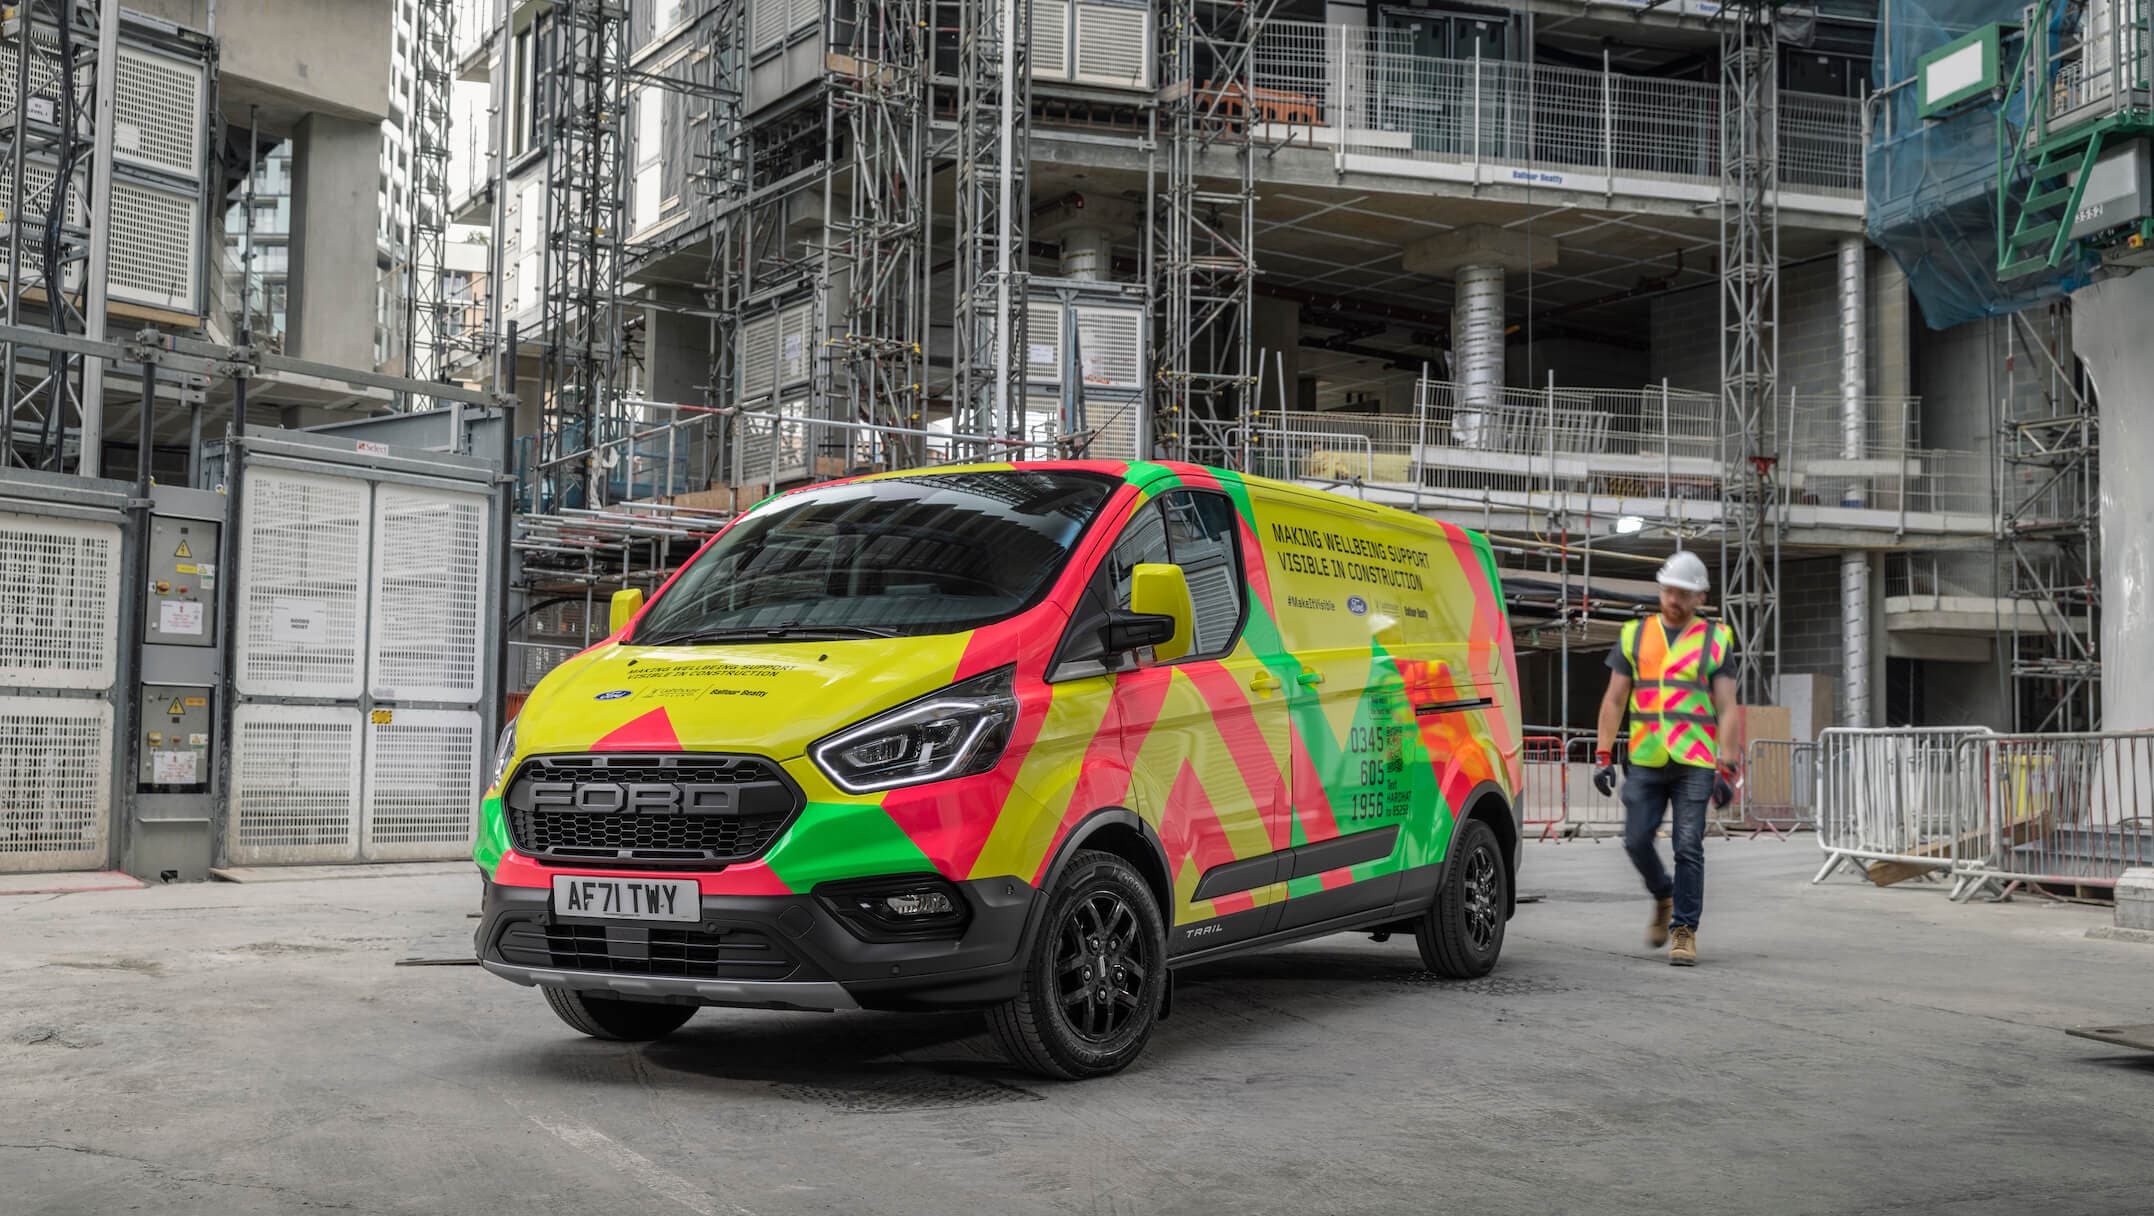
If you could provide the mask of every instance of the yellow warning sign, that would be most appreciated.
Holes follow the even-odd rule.
[[[183,715],[185,711],[182,698],[174,697],[167,710],[168,715],[177,716]]]
[[[184,559],[192,557],[191,549],[184,538],[179,543],[174,555],[175,558]]]
[[[393,725],[393,711],[386,709],[376,709],[371,712],[371,722],[375,725]]]
[[[196,696],[184,697],[184,704],[189,708],[201,708],[206,707],[207,702],[205,697]]]

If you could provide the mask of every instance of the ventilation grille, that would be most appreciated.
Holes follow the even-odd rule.
[[[1139,388],[1142,384],[1144,315],[1138,310],[1079,306],[1075,311],[1083,379],[1087,385]]]
[[[121,534],[118,525],[50,519],[35,516],[0,514],[0,685],[79,690],[107,690],[114,684],[115,672]]]
[[[384,483],[376,489],[369,678],[373,695],[377,698],[468,703],[478,700],[482,691],[481,626],[479,615],[485,583],[487,501],[479,496]]]
[[[117,72],[115,140],[116,162],[141,165],[190,179],[199,179],[203,171],[203,153],[205,72],[200,65],[180,62],[133,48],[121,48]]]
[[[1063,308],[1061,304],[1032,302],[1027,304],[1025,343],[1026,379],[1034,382],[1061,383],[1064,378],[1065,354],[1063,336]]]
[[[110,703],[83,699],[0,697],[0,873],[98,867],[107,864],[113,718]]]
[[[292,863],[349,860],[356,856],[355,828],[361,784],[361,713],[356,707],[243,704],[234,708],[228,856],[236,864]]]
[[[1151,87],[1151,42],[1147,10],[1080,3],[1075,8],[1075,67],[1072,78],[1083,83],[1144,90]]]
[[[778,316],[768,315],[750,322],[742,327],[741,345],[742,393],[745,398],[759,398],[769,396],[776,388],[776,355],[778,343]]]
[[[197,270],[201,224],[198,198],[130,183],[114,183],[111,212],[112,235],[108,289],[110,297],[151,307],[190,313],[198,313]]]
[[[783,388],[806,382],[811,377],[813,366],[813,303],[804,302],[785,309],[779,315],[778,383]]]
[[[1137,440],[1140,417],[1140,403],[1137,398],[1088,393],[1084,405],[1085,426],[1092,436],[1088,451],[1089,457],[1095,459],[1135,460],[1138,456]]]
[[[249,469],[245,488],[240,550],[237,688],[243,694],[331,699],[356,698],[361,691],[360,646],[364,631],[364,585],[369,534],[369,487],[362,481],[266,469]]]
[[[1070,18],[1070,5],[1067,0],[1033,0],[1031,7],[1031,24],[1032,40],[1030,66],[1034,79],[1065,80],[1069,78],[1068,51],[1068,29]]]
[[[365,760],[365,853],[371,859],[453,859],[468,852],[475,829],[475,813],[481,790],[481,718],[475,711],[397,709],[389,713],[390,721],[370,723]]]

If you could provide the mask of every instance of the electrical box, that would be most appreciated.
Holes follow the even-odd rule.
[[[151,523],[151,539],[146,565],[148,605],[145,641],[150,644],[202,647],[214,645],[218,632],[216,618],[219,539],[222,526],[216,522],[155,514]]]
[[[2154,212],[2154,156],[2150,156],[2150,142],[2141,138],[2103,152],[2088,171],[2079,204],[2072,216],[2068,237],[2075,240],[2096,235],[2145,219]]]
[[[137,748],[137,789],[144,793],[206,793],[212,764],[213,690],[205,686],[173,685],[143,685]]]

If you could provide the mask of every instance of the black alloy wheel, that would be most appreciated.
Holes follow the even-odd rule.
[[[1125,859],[1099,850],[1077,852],[1053,888],[1023,961],[1019,995],[988,1012],[991,1031],[1014,1062],[1041,1075],[1067,1080],[1101,1076],[1125,1069],[1143,1050],[1157,1020],[1166,985],[1166,929],[1155,895],[1141,874]]]
[[[1461,821],[1451,843],[1452,861],[1447,865],[1434,905],[1415,922],[1417,944],[1425,967],[1445,978],[1466,979],[1487,975],[1494,967],[1501,953],[1509,909],[1509,876],[1498,839],[1488,824],[1476,818]]]

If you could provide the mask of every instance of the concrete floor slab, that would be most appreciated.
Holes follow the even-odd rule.
[[[644,1048],[591,1042],[559,1025],[537,995],[471,967],[395,967],[414,939],[459,931],[478,896],[475,876],[451,874],[256,885],[199,884],[0,901],[0,1211],[27,1214],[348,1212],[378,1214],[541,1212],[842,1213],[1734,1213],[2144,1211],[2154,1184],[2142,1120],[2154,1055],[2061,1034],[2063,1027],[2154,1023],[2154,974],[2138,945],[2086,938],[2105,910],[2040,903],[1951,905],[1939,888],[1806,883],[1819,854],[1806,839],[1710,841],[1702,967],[1675,970],[1642,944],[1647,907],[1618,845],[1587,842],[1528,846],[1524,887],[1545,897],[1519,910],[1498,973],[1474,984],[1445,984],[1422,973],[1410,942],[1335,937],[1189,971],[1146,1057],[1123,1076],[1071,1086],[1040,1082],[1006,1066],[974,1017],[704,1011],[673,1039]]]

